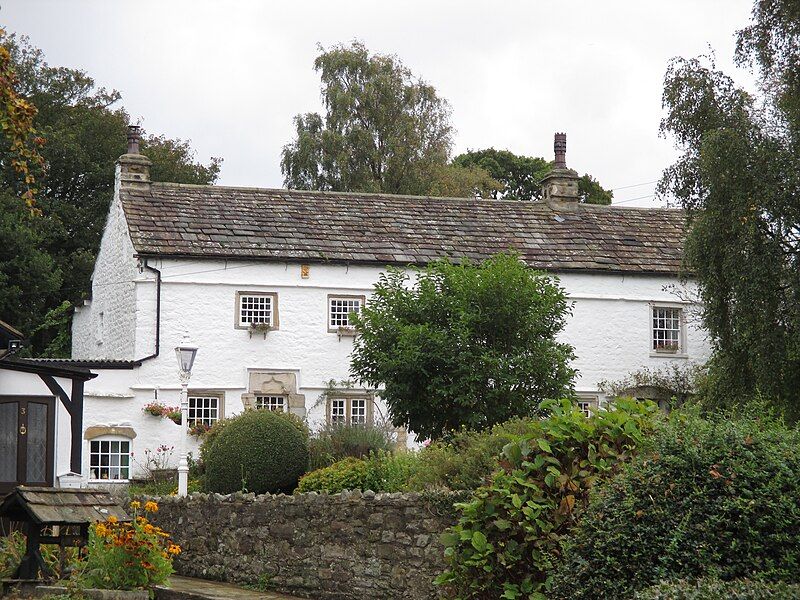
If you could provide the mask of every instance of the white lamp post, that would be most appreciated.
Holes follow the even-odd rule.
[[[185,497],[188,491],[188,474],[189,470],[186,447],[186,442],[188,435],[188,383],[191,375],[191,371],[197,352],[198,348],[189,342],[188,335],[184,335],[182,342],[175,349],[179,365],[179,375],[182,387],[180,400],[181,418],[181,426],[179,450],[180,455],[178,469],[178,496]]]

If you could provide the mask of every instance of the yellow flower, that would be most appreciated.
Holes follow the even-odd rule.
[[[118,521],[118,519],[114,516],[113,515],[108,517],[107,522],[111,524],[116,524]]]
[[[130,508],[134,510],[139,510],[137,509],[141,508],[141,504],[139,501],[135,501],[135,500],[130,503]]]
[[[175,544],[170,544],[168,547],[168,552],[171,554],[176,555],[181,553],[181,549],[179,545]]]
[[[145,503],[144,508],[145,511],[154,513],[158,511],[158,507],[157,503],[152,501],[149,501]]]
[[[103,537],[107,534],[107,528],[101,523],[97,523],[95,527],[95,531],[96,535]]]

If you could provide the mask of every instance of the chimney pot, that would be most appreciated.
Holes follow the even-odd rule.
[[[141,127],[137,125],[128,125],[127,139],[128,145],[127,154],[139,154],[140,152],[139,146],[140,142],[141,134]]]
[[[150,178],[149,169],[152,163],[148,158],[140,153],[141,128],[137,125],[129,125],[127,133],[127,143],[128,141],[127,153],[120,156],[117,162],[118,170],[119,187],[133,189],[148,189],[150,185]]]
[[[566,133],[556,133],[554,137],[554,148],[555,156],[554,167],[542,180],[542,199],[555,209],[572,209],[578,206],[579,195],[578,182],[580,176],[573,170],[566,167]]]
[[[554,138],[555,168],[566,168],[566,133],[555,133]]]

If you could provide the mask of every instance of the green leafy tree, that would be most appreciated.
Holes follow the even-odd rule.
[[[36,113],[36,107],[23,97],[19,89],[19,78],[7,44],[7,35],[5,30],[0,27],[0,130],[3,134],[0,138],[0,166],[14,172],[18,178],[18,182],[24,189],[22,196],[29,208],[33,209],[35,191],[35,169],[43,165],[43,160],[37,149],[44,141],[41,137],[35,135],[34,120]]]
[[[800,417],[800,144],[800,11],[796,3],[785,0],[760,0],[755,3],[752,24],[738,34],[737,61],[757,67],[762,82],[758,95],[747,93],[714,66],[713,59],[674,59],[666,74],[663,101],[667,113],[661,124],[662,132],[673,136],[683,155],[666,171],[659,190],[673,194],[688,212],[691,225],[686,246],[686,264],[697,277],[703,306],[703,321],[713,340],[714,350],[708,377],[709,399],[716,405],[744,402],[760,394],[776,402],[793,419]]]
[[[391,269],[380,277],[370,302],[356,318],[357,336],[351,360],[351,371],[362,383],[383,388],[380,394],[388,406],[393,425],[406,427],[423,438],[436,438],[462,427],[481,430],[514,417],[534,415],[541,400],[571,395],[574,371],[569,365],[574,356],[570,345],[556,341],[570,311],[567,298],[553,276],[527,268],[515,254],[500,254],[479,264],[438,261],[416,272],[413,280],[403,270]]]
[[[288,188],[322,190],[374,192],[423,195],[438,192],[449,195],[470,196],[492,186],[487,174],[447,168],[452,142],[449,104],[439,96],[434,87],[418,78],[394,56],[370,53],[361,42],[321,50],[314,64],[315,70],[320,73],[322,85],[321,95],[326,114],[308,113],[295,116],[296,138],[283,147],[281,165],[285,184]]]
[[[48,311],[49,299],[57,295],[63,281],[62,273],[52,257],[44,249],[48,226],[48,219],[33,213],[10,189],[0,187],[0,319],[7,321],[24,332],[32,332],[39,324],[40,318]]]
[[[54,325],[44,329],[38,327],[50,310],[60,307],[66,301],[73,305],[79,303],[89,289],[90,277],[113,191],[115,162],[126,150],[127,113],[119,105],[121,94],[97,87],[93,79],[83,71],[48,65],[41,51],[30,44],[27,38],[10,35],[2,40],[15,71],[18,94],[35,109],[33,125],[38,135],[47,141],[38,149],[47,168],[37,178],[37,205],[42,219],[29,234],[39,239],[37,248],[52,260],[52,271],[62,279],[58,288],[50,290],[32,306],[19,291],[18,299],[3,306],[0,318],[21,327],[23,332],[32,336],[33,353],[47,351],[63,355],[69,352],[69,321],[61,317],[47,320]],[[219,173],[221,160],[213,159],[207,164],[196,162],[188,142],[150,135],[145,137],[142,148],[154,162],[151,172],[154,181],[160,178],[181,183],[214,183]],[[26,190],[12,164],[8,149],[0,144],[0,189],[21,197]],[[35,227],[29,221],[18,226]]]
[[[541,198],[541,181],[554,166],[543,158],[518,155],[506,150],[498,150],[490,148],[482,150],[471,150],[455,157],[452,162],[454,166],[466,168],[479,168],[487,172],[491,178],[499,182],[499,186],[489,190],[489,195],[485,197],[519,200],[536,200]],[[607,205],[612,202],[613,192],[605,189],[588,173],[579,178],[579,201],[586,203]]]

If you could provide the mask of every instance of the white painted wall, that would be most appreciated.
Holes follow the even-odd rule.
[[[163,443],[175,446],[177,455],[179,427],[168,420],[145,415],[141,408],[156,397],[166,405],[178,406],[180,389],[174,349],[186,331],[199,349],[189,389],[219,390],[225,393],[225,415],[230,416],[243,410],[242,395],[247,392],[249,370],[293,371],[297,373],[299,393],[304,394],[311,426],[323,421],[326,407],[314,405],[330,380],[347,380],[352,340],[327,331],[327,294],[369,295],[381,271],[378,267],[311,264],[309,278],[301,279],[300,264],[229,261],[150,260],[150,265],[162,271],[161,355],[130,371],[94,370],[100,375],[86,384],[84,425],[130,425],[138,432],[132,446],[137,457]],[[690,322],[687,327],[687,354],[683,357],[652,356],[650,351],[651,303],[677,303],[676,297],[663,289],[678,280],[665,277],[577,274],[561,274],[561,283],[574,303],[573,314],[560,339],[573,345],[577,355],[574,365],[579,371],[575,386],[578,392],[597,392],[598,381],[618,379],[642,367],[660,368],[671,362],[705,362],[710,352],[704,334]],[[280,328],[264,338],[234,327],[237,291],[277,292]],[[134,358],[153,353],[155,322],[155,277],[149,271],[134,274],[136,330]],[[102,302],[107,308],[128,300],[109,287],[96,287],[93,305]],[[85,322],[75,328],[77,349],[90,346],[81,336],[90,336],[92,328]],[[189,448],[196,451],[197,443],[190,437]],[[88,462],[88,441],[83,454]],[[107,268],[99,265],[96,273]]]
[[[135,332],[137,325],[136,314],[136,293],[134,281],[138,272],[137,262],[119,196],[120,166],[116,165],[115,194],[111,204],[92,278],[92,300],[75,309],[72,326],[73,337],[72,358],[132,359],[134,354]]]
[[[58,477],[70,472],[71,432],[71,422],[70,415],[59,399],[55,397],[55,428],[56,436],[54,452],[54,481],[57,485]],[[0,394],[14,396],[54,396],[37,374],[0,369]],[[71,393],[72,380],[56,377],[56,381],[67,394]]]

